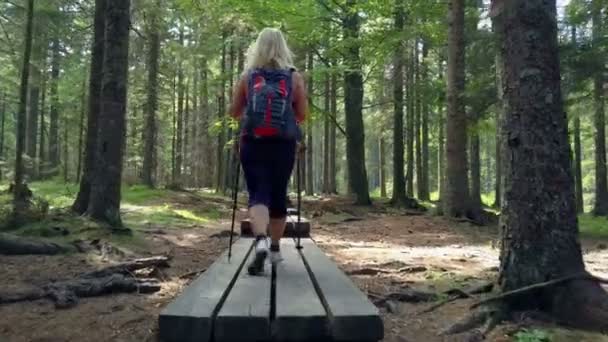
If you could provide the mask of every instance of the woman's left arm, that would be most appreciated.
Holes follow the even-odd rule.
[[[238,119],[242,116],[244,109],[246,105],[246,95],[247,97],[246,91],[247,83],[244,76],[239,79],[233,90],[233,100],[230,107],[229,111],[229,115],[234,118]]]

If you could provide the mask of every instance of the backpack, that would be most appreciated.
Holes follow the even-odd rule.
[[[247,103],[243,120],[241,123],[243,134],[252,137],[259,139],[270,138],[280,138],[292,140],[299,139],[300,134],[292,104],[292,77],[293,69],[284,70],[272,69],[254,69],[248,74],[247,95]]]

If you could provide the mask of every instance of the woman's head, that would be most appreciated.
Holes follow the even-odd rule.
[[[257,39],[250,47],[247,53],[247,57],[246,70],[258,68],[271,68],[284,69],[293,68],[293,55],[288,47],[285,39],[280,30],[271,28],[265,28],[260,33]]]

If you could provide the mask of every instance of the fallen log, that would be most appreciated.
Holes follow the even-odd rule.
[[[0,254],[5,255],[54,255],[66,253],[72,249],[69,247],[50,242],[39,241],[23,238],[8,234],[0,234]]]

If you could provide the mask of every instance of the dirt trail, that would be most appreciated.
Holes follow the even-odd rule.
[[[382,271],[372,275],[350,275],[363,290],[384,294],[404,286],[410,286],[416,289],[437,292],[460,286],[470,286],[494,279],[498,267],[497,232],[495,228],[457,224],[440,218],[391,212],[379,206],[371,210],[349,206],[338,201],[318,201],[307,205],[307,216],[313,219],[313,238],[347,273],[368,268]],[[116,295],[82,300],[77,307],[67,310],[56,310],[50,302],[40,301],[0,306],[0,342],[109,341],[157,341],[157,317],[160,312],[187,284],[190,279],[179,279],[183,275],[207,268],[228,245],[228,235],[212,236],[230,228],[230,222],[225,219],[204,224],[191,224],[186,227],[164,227],[151,224],[141,235],[145,244],[135,252],[142,256],[164,254],[172,256],[171,267],[157,276],[162,282],[162,291],[151,295]],[[465,341],[466,336],[439,337],[437,333],[466,314],[472,300],[458,300],[423,316],[417,313],[434,303],[412,304],[402,303],[395,306],[393,314],[381,309],[385,324],[386,341],[404,342]],[[47,257],[0,257],[0,287],[4,290],[40,285],[52,280],[69,278],[104,264],[104,259],[94,255],[71,255]],[[600,276],[608,277],[608,251],[596,249],[597,242],[586,241],[584,245],[586,251],[585,258],[591,271]],[[198,200],[186,200],[181,196],[175,200],[179,206],[197,211],[204,203]],[[507,326],[498,330],[492,337],[492,341],[511,341],[504,335],[514,328]],[[228,217],[229,203],[219,199],[212,199],[225,209],[223,217]]]

